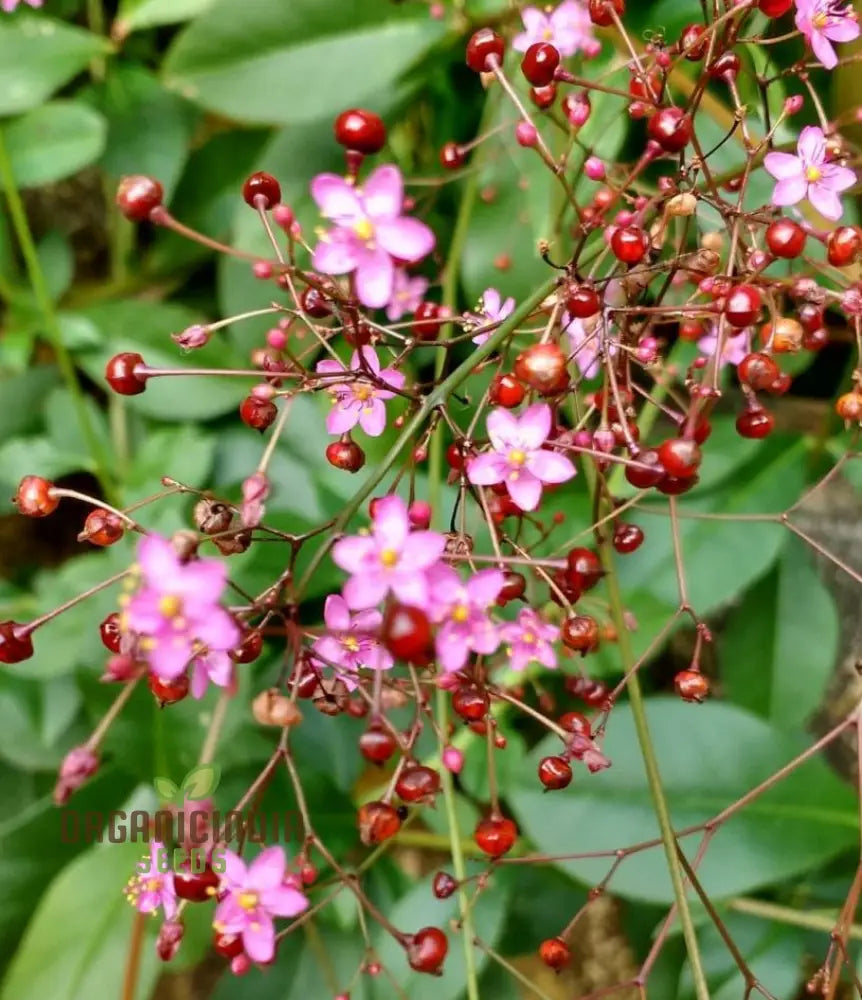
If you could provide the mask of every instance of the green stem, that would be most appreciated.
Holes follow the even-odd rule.
[[[71,396],[79,425],[95,466],[95,471],[107,499],[112,502],[116,499],[108,472],[107,455],[93,428],[85,404],[85,400],[72,359],[64,343],[62,334],[44,276],[35,243],[16,182],[2,132],[0,132],[0,180],[7,202],[12,223],[25,263],[29,279],[39,308],[42,313],[46,331],[51,342],[60,372]]]
[[[463,883],[466,876],[463,847],[461,842],[456,807],[456,800],[453,777],[446,767],[441,767],[440,772],[449,836],[449,845],[452,861],[454,876],[459,883]],[[474,940],[475,936],[469,899],[463,884],[459,884],[458,896],[465,961],[466,988],[468,1000],[479,1000],[478,981],[474,950]],[[441,755],[443,750],[442,743],[442,736],[448,729],[448,695],[444,689],[438,688],[436,694],[436,708],[437,722],[441,736]]]
[[[105,20],[102,0],[87,0],[87,19],[90,30],[97,35],[105,35]],[[103,56],[93,57],[90,66],[90,73],[94,82],[98,82],[104,79],[106,68],[106,61]]]

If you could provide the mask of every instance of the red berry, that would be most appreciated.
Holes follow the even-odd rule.
[[[565,574],[571,586],[581,592],[589,590],[596,586],[603,576],[603,570],[600,558],[593,550],[583,547],[575,547],[568,552]]]
[[[270,400],[263,399],[253,395],[249,395],[240,403],[239,413],[242,420],[247,426],[262,433],[272,424],[276,417],[278,412],[276,404]]]
[[[452,699],[453,710],[464,720],[470,722],[480,721],[486,717],[489,707],[489,700],[486,692],[470,685],[462,685],[453,692]]]
[[[173,878],[174,887],[177,897],[192,902],[205,902],[214,897],[218,889],[219,878],[208,863],[201,872],[195,873],[189,869],[175,871]]]
[[[441,307],[436,303],[429,301],[422,301],[414,313],[414,321],[412,325],[413,332],[420,340],[435,340],[438,336],[441,325]]]
[[[466,161],[466,154],[456,142],[450,141],[443,145],[440,151],[439,158],[440,163],[443,168],[451,170],[458,169],[463,166]]]
[[[637,550],[643,542],[644,538],[644,534],[641,528],[636,525],[629,523],[618,523],[615,528],[613,538],[613,545],[616,551],[621,554],[629,554]]]
[[[494,377],[489,388],[489,399],[492,404],[510,408],[517,407],[524,400],[525,394],[524,386],[511,374],[502,374]]]
[[[491,71],[494,64],[502,65],[505,46],[503,38],[492,29],[488,27],[484,27],[475,32],[471,37],[466,48],[466,63],[473,71],[478,73]]]
[[[767,391],[781,373],[777,364],[769,355],[758,352],[748,353],[737,366],[737,374],[740,381],[756,392],[761,391]]]
[[[401,820],[396,809],[387,803],[380,801],[373,801],[360,807],[358,814],[358,824],[361,842],[367,846],[373,846],[381,843],[397,834],[401,826]]]
[[[432,802],[440,786],[440,777],[437,771],[423,765],[418,765],[405,768],[401,773],[395,785],[395,791],[404,802]]]
[[[544,964],[555,971],[559,971],[569,964],[571,957],[571,953],[569,948],[561,938],[556,937],[544,940],[539,947],[539,957]]]
[[[725,312],[728,323],[737,328],[741,328],[751,325],[756,319],[762,305],[762,301],[760,293],[756,288],[750,285],[738,285],[730,293],[725,304]]]
[[[696,475],[689,477],[676,477],[668,474],[663,477],[656,487],[662,494],[675,496],[681,495],[691,490],[699,482],[699,477]]]
[[[526,578],[520,573],[510,570],[505,573],[505,582],[498,595],[495,602],[499,606],[504,606],[511,601],[519,599],[523,597],[526,591]]]
[[[13,501],[21,514],[31,517],[47,517],[59,506],[60,498],[53,494],[54,484],[46,479],[33,475],[27,475],[20,481]]]
[[[31,634],[27,626],[11,621],[0,622],[0,663],[13,664],[21,662],[33,656],[33,647]]]
[[[695,475],[701,462],[701,452],[695,441],[685,438],[673,438],[664,442],[658,450],[659,458],[663,467],[668,475],[678,479],[689,479]]]
[[[555,72],[560,62],[560,53],[555,46],[547,42],[538,42],[529,46],[525,53],[521,63],[521,69],[524,76],[533,87],[545,87],[553,81]]]
[[[145,369],[145,361],[139,353],[125,352],[116,355],[108,361],[105,370],[105,378],[115,392],[122,395],[135,395],[145,392],[147,376],[141,369]]]
[[[737,417],[735,424],[737,432],[744,438],[755,439],[762,439],[769,435],[774,427],[774,417],[765,409],[758,407],[746,410]]]
[[[250,207],[257,209],[258,205],[265,209],[271,209],[281,201],[281,191],[279,183],[276,178],[269,174],[261,171],[250,175],[243,184],[242,194],[245,201]]]
[[[638,453],[635,464],[625,466],[625,478],[632,485],[640,489],[645,489],[656,486],[664,476],[664,470],[658,452],[653,449],[647,449]]]
[[[308,285],[303,291],[300,296],[300,304],[303,311],[309,316],[316,319],[322,319],[331,315],[331,309],[325,296],[316,288]]]
[[[837,415],[843,420],[849,422],[857,422],[862,421],[862,394],[855,390],[841,395],[835,403],[835,410]]]
[[[593,707],[600,707],[606,702],[608,695],[607,685],[600,681],[580,675],[566,678],[565,686],[568,692]]]
[[[478,847],[486,854],[493,858],[498,858],[509,852],[517,839],[518,832],[516,824],[510,819],[502,817],[488,817],[479,822],[474,832],[474,839]]]
[[[104,646],[110,651],[115,654],[119,654],[121,642],[120,615],[116,612],[112,612],[100,623],[99,628],[101,640]]]
[[[359,750],[363,757],[370,762],[379,765],[386,763],[393,755],[397,748],[397,742],[394,736],[379,723],[372,723],[359,739]]]
[[[624,263],[635,264],[642,260],[646,255],[649,248],[649,237],[643,229],[635,225],[616,228],[611,238],[611,248],[617,259]]]
[[[830,233],[826,241],[827,257],[830,264],[837,267],[846,267],[857,261],[862,250],[862,231],[856,226],[841,226]]]
[[[232,661],[236,663],[245,664],[253,662],[260,656],[263,645],[263,636],[258,629],[243,628],[241,641],[229,654]]]
[[[465,463],[465,457],[461,446],[454,442],[447,447],[446,456],[447,463],[452,470],[459,471],[463,470]]]
[[[148,219],[152,210],[162,204],[164,193],[161,184],[152,177],[141,175],[133,175],[122,178],[118,186],[115,201],[121,212],[127,219],[137,222],[144,221]]]
[[[343,112],[336,118],[334,125],[334,134],[337,142],[347,149],[368,155],[377,154],[386,143],[386,128],[381,118],[373,112],[363,109],[351,109]]]
[[[393,602],[385,613],[380,633],[381,640],[392,655],[397,659],[423,666],[430,662],[432,641],[431,626],[427,615],[419,608]]]
[[[651,118],[648,127],[648,133],[666,152],[675,153],[680,152],[691,141],[693,132],[691,117],[678,107],[668,107],[660,110]]]
[[[601,308],[601,300],[595,288],[588,284],[575,284],[568,287],[566,294],[566,309],[572,317],[583,319],[589,318],[597,314]]]
[[[759,0],[757,8],[769,18],[779,18],[788,12],[792,6],[793,0]]]
[[[741,63],[739,58],[733,51],[727,51],[722,54],[713,62],[709,68],[709,75],[715,79],[721,79],[728,83],[732,82],[739,73]]]
[[[442,900],[451,897],[457,889],[459,883],[449,874],[445,872],[437,872],[433,881],[433,892],[435,897]]]
[[[357,443],[351,440],[339,440],[328,444],[325,453],[328,462],[336,468],[353,473],[357,472],[365,465],[365,453]]]
[[[558,395],[569,387],[569,378],[566,366],[566,355],[556,343],[545,343],[543,344],[534,344],[518,355],[514,364],[514,373],[519,380],[544,396]]]
[[[638,99],[638,103],[645,114],[646,110],[642,102],[655,103],[661,95],[663,87],[663,75],[658,69],[654,69],[645,74],[638,73],[633,70],[629,83],[629,92],[633,97]]]
[[[687,669],[677,673],[674,679],[675,688],[680,697],[687,701],[702,702],[709,693],[710,687],[708,679],[698,670]]]
[[[557,93],[556,83],[551,83],[543,87],[535,87],[530,89],[530,97],[535,106],[542,110],[546,110],[554,104]]]
[[[601,27],[606,27],[614,23],[612,11],[621,19],[625,12],[625,0],[589,0],[588,10],[591,21],[595,24]]]
[[[680,50],[685,52],[685,58],[691,61],[699,61],[705,56],[708,49],[708,38],[698,41],[706,33],[706,27],[702,24],[692,23],[684,28],[679,41]]]
[[[573,776],[570,764],[560,756],[548,756],[541,760],[538,767],[538,778],[547,790],[559,790],[568,786],[571,782]]]
[[[448,950],[448,941],[445,934],[439,929],[435,927],[425,927],[417,932],[410,938],[406,947],[408,962],[412,969],[420,972],[439,975]]]
[[[558,721],[561,728],[575,735],[581,735],[589,739],[592,735],[591,725],[588,719],[583,713],[575,711],[570,711],[561,716]]]
[[[802,253],[806,242],[806,234],[804,229],[794,221],[790,219],[782,218],[771,223],[766,230],[766,241],[770,251],[775,257],[786,259],[794,259]]]
[[[110,546],[122,538],[125,530],[125,523],[117,514],[102,508],[95,508],[86,518],[83,530],[78,537],[79,541],[88,541],[94,545],[102,547]]]
[[[595,619],[587,615],[577,615],[568,618],[562,623],[560,636],[563,643],[570,650],[584,654],[594,650],[599,646],[599,628]]]
[[[189,677],[184,673],[171,680],[165,680],[152,673],[148,673],[148,687],[157,700],[161,707],[181,701],[188,695],[190,687]]]
[[[243,953],[243,944],[241,934],[227,934],[215,932],[213,939],[213,945],[217,953],[227,959],[231,959]]]

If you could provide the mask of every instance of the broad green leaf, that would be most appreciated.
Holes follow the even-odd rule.
[[[106,125],[104,118],[96,111],[82,104],[69,101],[56,101],[47,103],[4,125],[3,136],[18,185],[24,188],[36,187],[64,179],[96,161],[105,149]]]
[[[840,629],[837,609],[831,594],[818,575],[804,541],[791,537],[785,547],[776,567],[747,591],[720,638],[719,648],[722,680],[727,696],[736,703],[766,718],[786,731],[802,728],[820,702],[826,684],[833,670],[838,650]]]
[[[219,0],[206,16],[196,21],[183,32],[169,51],[164,68],[165,80],[170,87],[211,110],[248,122],[280,124],[328,118],[347,107],[389,104],[398,93],[397,81],[444,34],[444,26],[428,17],[424,8],[399,7],[385,0],[290,0],[260,0],[245,7],[238,18],[235,0]],[[340,72],[336,67],[349,67],[349,72]]]
[[[186,799],[193,800],[201,800],[212,794],[218,786],[221,770],[217,764],[204,764],[196,767],[187,773],[183,781],[182,790]]]
[[[166,802],[174,802],[179,792],[179,788],[174,782],[167,778],[156,776],[153,780],[153,784],[156,791],[162,800]]]
[[[41,900],[0,990],[0,1000],[18,1000],[22,997],[50,997],[54,1000],[89,1000],[96,996],[113,996],[123,979],[136,912],[123,897],[122,889],[141,857],[140,843],[97,845],[74,861],[57,877]],[[159,972],[159,965],[153,945],[157,923],[147,919],[135,998],[143,1000],[149,996]]]
[[[53,92],[86,67],[91,59],[108,51],[109,43],[95,35],[56,20],[26,16],[0,19],[0,116],[19,114],[37,106],[48,99]]]
[[[56,231],[51,231],[40,242],[37,248],[40,262],[51,299],[56,303],[67,292],[74,278],[74,253],[70,243],[64,235]]]
[[[35,472],[49,480],[75,471],[90,470],[94,467],[92,458],[83,451],[77,453],[60,452],[46,436],[34,436],[32,437],[15,437],[0,446],[0,482],[16,486],[24,476]]]
[[[53,365],[39,365],[15,375],[4,374],[0,379],[0,392],[4,403],[0,410],[0,439],[5,441],[17,435],[35,430],[41,419],[38,409],[32,405],[32,400],[41,398],[59,379],[59,373]]]
[[[124,38],[134,31],[166,24],[173,24],[193,18],[209,9],[215,0],[121,0],[118,16],[111,31],[114,38]]]
[[[820,759],[814,757],[720,827],[697,873],[711,899],[743,893],[809,872],[858,840],[857,804],[852,790],[841,782]],[[730,704],[711,702],[698,706],[660,697],[647,702],[647,715],[665,792],[676,830],[700,823],[719,813],[788,763],[806,746],[782,730]],[[604,748],[613,766],[592,776],[580,768],[569,791],[552,796],[544,796],[535,774],[540,757],[560,751],[556,736],[544,740],[525,761],[521,783],[508,794],[520,829],[541,852],[552,855],[612,850],[659,837],[630,706],[618,705],[611,716]],[[673,898],[662,847],[628,856],[612,879],[611,891],[626,897],[665,903]],[[610,858],[560,862],[560,867],[589,884],[595,884],[608,872]],[[682,846],[692,857],[700,840],[697,835],[682,840]]]
[[[194,425],[152,429],[134,450],[133,465],[129,472],[128,485],[132,493],[143,495],[150,493],[164,475],[175,477],[185,485],[199,488],[206,484],[213,462],[216,438]]]

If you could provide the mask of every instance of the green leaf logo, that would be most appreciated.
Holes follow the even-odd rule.
[[[160,798],[165,802],[174,803],[178,806],[182,806],[185,801],[197,801],[207,798],[215,791],[219,783],[221,774],[219,766],[214,764],[203,764],[192,768],[183,779],[181,785],[177,786],[171,779],[159,776],[154,778],[153,785]]]

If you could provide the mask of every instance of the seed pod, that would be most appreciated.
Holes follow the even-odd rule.
[[[195,526],[204,533],[210,535],[218,534],[227,530],[230,526],[233,516],[229,507],[212,497],[203,496],[194,507],[193,518]]]
[[[254,700],[252,704],[252,712],[255,719],[260,725],[273,726],[282,728],[296,725],[302,721],[302,715],[295,702],[286,696],[277,688],[271,688],[260,693]]]

